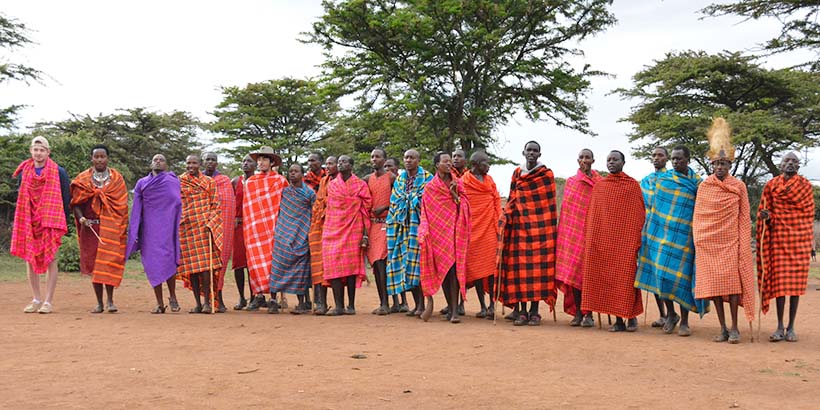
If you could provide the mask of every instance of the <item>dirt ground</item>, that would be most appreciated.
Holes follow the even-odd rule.
[[[467,318],[457,326],[440,320],[437,313],[428,323],[401,315],[380,317],[368,314],[377,302],[375,286],[361,288],[357,301],[358,316],[322,317],[232,311],[225,315],[148,314],[154,303],[151,287],[144,281],[126,281],[115,297],[121,313],[93,315],[86,312],[95,304],[88,279],[61,278],[52,315],[23,314],[22,309],[31,297],[26,282],[0,282],[0,343],[4,347],[0,364],[0,408],[7,409],[179,409],[288,408],[321,409],[385,408],[526,408],[543,409],[654,408],[693,409],[818,409],[820,399],[820,282],[813,280],[800,304],[799,343],[750,343],[748,325],[742,324],[742,345],[715,344],[709,340],[719,331],[715,313],[691,321],[694,334],[687,339],[642,326],[636,334],[611,334],[603,330],[568,327],[569,316],[559,312],[556,324],[547,313],[541,327],[514,327],[504,320],[497,323],[473,317],[478,305],[473,293],[468,293]],[[763,318],[763,339],[773,330],[776,323],[773,312]],[[226,285],[226,300],[231,306],[237,298],[232,282]],[[180,292],[184,313],[191,305],[191,294]],[[656,318],[656,310],[651,302],[649,320]]]

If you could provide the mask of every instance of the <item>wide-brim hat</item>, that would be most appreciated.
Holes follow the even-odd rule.
[[[277,167],[282,164],[282,160],[280,156],[274,152],[272,148],[268,146],[262,146],[259,150],[249,153],[250,157],[255,161],[261,156],[268,157],[273,161],[272,167]]]

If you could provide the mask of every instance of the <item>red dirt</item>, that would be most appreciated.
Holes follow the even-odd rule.
[[[147,282],[128,281],[114,294],[121,313],[94,315],[87,313],[95,301],[88,279],[63,278],[58,286],[53,315],[22,314],[30,293],[26,283],[0,283],[0,321],[4,328],[0,338],[3,348],[0,407],[4,409],[77,408],[81,409],[294,408],[339,409],[362,408],[544,408],[567,409],[626,408],[675,408],[816,409],[820,374],[820,293],[814,280],[801,301],[798,328],[800,343],[749,343],[748,324],[742,324],[742,345],[715,344],[709,340],[719,331],[715,313],[691,321],[694,334],[686,339],[642,326],[636,334],[611,334],[603,330],[568,327],[569,316],[559,312],[557,324],[546,313],[542,326],[517,328],[502,320],[497,325],[472,317],[478,303],[470,292],[466,318],[457,326],[441,321],[436,313],[429,323],[399,315],[379,317],[368,314],[377,301],[375,287],[362,287],[357,300],[359,315],[334,318],[230,311],[225,315],[149,314],[155,300]],[[763,320],[763,339],[775,329],[775,319],[772,311]],[[191,305],[191,294],[183,289],[180,293],[184,313]],[[226,301],[236,302],[233,283],[226,284]],[[657,317],[652,301],[649,315],[650,321]],[[353,354],[366,354],[366,359],[350,358]]]

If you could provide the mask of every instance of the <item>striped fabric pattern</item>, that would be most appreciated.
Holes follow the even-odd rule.
[[[303,182],[315,192],[317,192],[319,188],[321,181],[327,174],[326,170],[323,167],[318,174],[314,173],[313,171],[309,170],[304,174]]]
[[[453,200],[449,186],[437,174],[425,188],[422,198],[418,236],[421,251],[420,266],[420,280],[422,291],[425,296],[432,296],[438,292],[444,279],[454,265],[462,299],[466,297],[466,256],[470,233],[470,207],[462,181],[456,178],[459,204]]]
[[[650,203],[645,204],[647,214],[642,235],[642,244],[638,260],[639,264],[634,286],[656,294],[662,299],[675,301],[687,310],[704,315],[708,303],[694,299],[694,245],[692,237],[692,220],[697,192],[701,179],[690,167],[685,175],[673,169],[664,173],[656,180]]]
[[[783,174],[769,181],[765,186],[759,210],[769,209],[770,218],[765,222],[758,214],[756,236],[757,249],[756,258],[758,277],[758,286],[762,291],[762,312],[767,313],[771,299],[783,296],[797,296],[805,294],[807,285],[813,234],[813,224],[815,209],[812,184],[804,177],[796,174],[787,181]],[[764,222],[766,226],[764,239],[762,236]],[[765,280],[763,276],[763,263],[765,259]]]
[[[81,252],[81,269],[84,274],[91,274],[92,282],[119,287],[124,273],[127,240],[128,214],[128,195],[124,180],[120,173],[113,168],[109,168],[110,176],[109,182],[101,188],[96,187],[91,179],[95,169],[89,168],[78,175],[71,183],[72,207],[83,206],[92,214],[91,218],[99,219],[100,224],[87,227],[79,224],[79,220],[75,220]],[[92,233],[89,229],[94,229],[101,238],[103,243]]]
[[[695,298],[702,299],[724,297],[724,301],[728,303],[728,295],[741,294],[740,303],[749,322],[755,318],[755,280],[751,249],[751,229],[750,208],[747,190],[744,183],[730,175],[721,181],[713,173],[699,185],[692,224],[695,249]]]
[[[235,220],[236,204],[236,195],[230,180],[227,176],[221,174],[217,172],[213,177],[216,184],[219,198],[222,221],[223,221],[223,243],[221,247],[221,261],[222,265],[215,273],[216,281],[214,289],[218,291],[222,290],[224,286],[225,273],[230,259],[234,249],[234,232],[233,225]]]
[[[364,263],[365,249],[361,248],[362,235],[370,228],[369,211],[372,206],[372,202],[367,184],[356,176],[352,175],[345,181],[340,173],[328,183],[327,213],[322,236],[323,277],[325,281],[352,276],[356,276],[356,286],[360,287],[362,282],[365,278],[365,267]]]
[[[280,207],[275,230],[270,277],[270,293],[283,292],[300,295],[304,294],[310,279],[310,254],[308,240],[311,216],[311,209],[316,198],[314,191],[308,186],[304,184],[298,188],[292,185],[286,186],[282,192]]]
[[[553,172],[540,163],[526,173],[519,167],[514,172],[511,179],[510,192],[505,211],[505,222],[503,228],[502,250],[499,267],[500,283],[500,300],[506,305],[510,306],[518,302],[546,301],[552,311],[556,300],[555,273],[555,249],[557,234],[556,188]]]
[[[235,225],[233,228],[234,232],[232,258],[232,269],[236,270],[247,267],[246,253],[244,241],[243,224],[235,224],[234,222],[230,222]],[[244,199],[244,175],[236,176],[235,191],[235,203],[236,207],[235,212],[235,217],[241,219],[243,216],[242,210]],[[230,229],[231,225],[228,225],[229,221],[222,221],[226,224],[224,229]]]
[[[270,284],[271,258],[274,242],[274,232],[281,199],[281,193],[287,182],[285,178],[272,170],[267,173],[256,174],[248,179],[243,200],[243,228],[250,283],[254,294],[268,293]]]
[[[190,288],[189,278],[191,274],[196,274],[221,268],[221,250],[223,242],[223,226],[218,193],[215,181],[201,173],[194,177],[187,172],[179,176],[181,188],[182,214],[179,230],[181,257],[177,272],[178,278],[182,279],[186,288]]]
[[[387,273],[387,290],[390,295],[398,294],[419,286],[420,280],[420,250],[417,237],[420,218],[421,197],[425,187],[434,176],[419,166],[418,171],[411,184],[408,184],[409,175],[406,170],[402,170],[397,177],[393,185],[390,201],[390,207],[386,221],[387,229],[388,256]]]
[[[328,186],[331,176],[325,176],[321,181],[317,192],[316,199],[312,208],[312,213],[310,230],[309,235],[309,241],[311,257],[311,279],[312,285],[323,284],[328,287],[330,283],[324,282],[323,273],[322,238],[324,225],[326,217]]]
[[[54,260],[61,244],[61,237],[67,233],[66,217],[62,198],[58,165],[48,157],[40,176],[36,175],[33,159],[28,159],[22,162],[14,172],[13,177],[22,176],[16,204],[12,234],[10,253],[21,258],[30,264],[35,273],[41,274],[46,272],[49,264]]]

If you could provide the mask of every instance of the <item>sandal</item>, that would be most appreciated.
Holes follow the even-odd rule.
[[[620,322],[621,323],[617,322],[611,326],[608,330],[610,332],[623,332],[627,330],[626,326],[624,323]]]
[[[783,330],[784,329],[777,329],[773,334],[769,336],[769,341],[772,342],[778,342],[784,340],[785,336]]]
[[[788,342],[797,342],[798,340],[798,338],[794,330],[792,329],[790,330],[788,330],[786,334],[785,339]]]
[[[325,313],[325,316],[343,316],[344,314],[343,310],[338,308],[337,308],[330,310]]]
[[[474,315],[477,318],[485,318],[487,315],[487,311],[486,309],[482,309]]]
[[[692,333],[688,325],[681,325],[678,331],[678,335],[682,337],[686,337],[691,336]]]
[[[722,329],[721,333],[713,338],[713,341],[719,343],[725,342],[729,340],[729,334],[728,330],[724,328],[725,329]]]
[[[417,313],[418,307],[417,307],[412,310],[407,311],[405,314],[409,317],[417,316]]]
[[[637,318],[631,318],[627,320],[625,331],[630,332],[636,332],[638,328],[638,322]]]
[[[519,314],[520,313],[516,310],[513,310],[513,311],[505,316],[504,317],[505,320],[510,321],[514,321],[518,318]]]
[[[516,326],[521,326],[526,325],[529,321],[529,319],[527,313],[521,313],[518,317],[518,318],[514,320],[513,325]]]
[[[663,328],[666,323],[666,319],[667,320],[665,317],[661,317],[655,321],[651,323],[651,327],[654,328]]]
[[[399,308],[398,313],[406,313],[410,311],[409,306],[405,303],[403,303],[399,305]]]
[[[401,309],[400,305],[394,305],[389,308],[389,313],[392,314],[396,313],[400,313]]]
[[[163,314],[167,311],[166,310],[167,307],[162,305],[158,305],[149,313],[154,314]]]
[[[233,308],[233,310],[242,310],[247,306],[247,302],[248,303],[246,299],[242,298]]]
[[[116,313],[118,312],[118,308],[113,304],[115,303],[111,302],[109,304],[108,302],[107,311],[110,313]]]
[[[583,328],[589,328],[594,327],[594,320],[592,316],[591,315],[587,315],[586,317],[585,315],[580,325]]]
[[[209,304],[211,303],[207,303],[203,304],[201,309],[201,313],[206,314],[208,314],[212,313],[212,306]]]
[[[492,308],[487,311],[487,313],[484,319],[490,320],[494,320],[495,318],[495,313],[493,309]]]
[[[172,313],[173,312],[179,312],[181,309],[179,304],[176,298],[169,298],[169,305]]]
[[[729,332],[728,341],[730,344],[738,344],[740,341],[740,335],[739,331],[735,330],[733,330]]]
[[[191,314],[198,314],[202,313],[202,306],[197,306],[191,309],[190,309],[188,313]]]
[[[529,325],[527,326],[539,326],[541,323],[541,318],[540,314],[536,313],[534,314],[530,314],[529,320],[527,324]]]
[[[267,313],[270,314],[278,314],[280,313],[279,309],[279,305],[274,301],[272,301],[268,304]]]
[[[384,316],[389,314],[389,310],[384,306],[380,306],[377,310],[376,308],[376,315],[380,316]]]
[[[355,308],[351,307],[348,307],[344,309],[344,314],[347,315],[356,315],[356,311]]]
[[[672,334],[674,330],[678,323],[681,319],[680,315],[676,314],[670,318],[667,318],[663,327],[663,331],[667,334]]]
[[[104,309],[102,304],[97,304],[95,308],[90,311],[90,313],[95,314],[103,313]]]
[[[579,327],[581,324],[584,318],[585,317],[579,316],[574,316],[572,320],[568,324],[572,327]]]
[[[220,304],[216,310],[216,313],[225,313],[227,312],[227,308],[226,307],[224,304]]]

